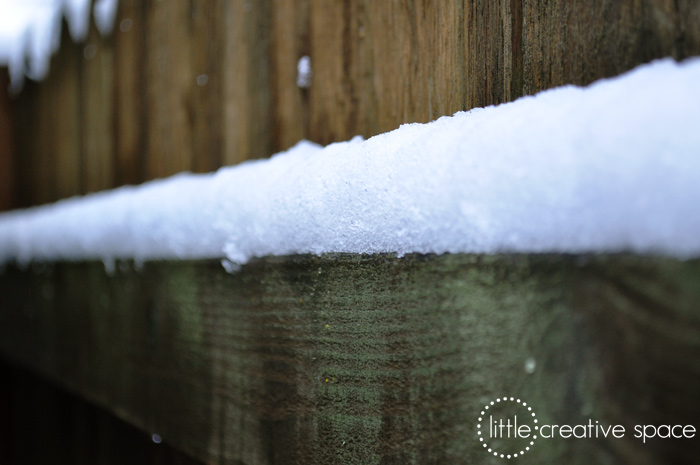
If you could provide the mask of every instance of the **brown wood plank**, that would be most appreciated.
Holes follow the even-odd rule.
[[[147,134],[146,157],[146,175],[148,179],[156,178],[191,169],[194,155],[192,143],[193,131],[191,116],[192,93],[196,85],[196,76],[192,69],[192,47],[191,6],[189,2],[145,2],[146,19],[145,26],[145,63],[146,73],[142,83],[148,108],[148,117],[145,122]]]
[[[80,134],[82,141],[83,192],[94,192],[111,188],[115,185],[114,172],[114,149],[115,145],[114,122],[114,48],[109,38],[102,38],[93,22],[83,48],[83,62],[80,67],[82,71],[82,94],[79,101],[82,105]]]
[[[145,167],[146,147],[146,121],[148,117],[148,106],[143,86],[145,71],[145,59],[144,40],[146,19],[143,4],[140,0],[120,0],[113,33],[115,69],[114,84],[114,106],[115,110],[114,123],[114,163],[115,185],[137,184],[147,180]]]
[[[621,440],[542,441],[517,463],[695,464],[700,452],[697,440],[657,440],[642,446],[630,431],[635,424],[696,424],[700,415],[700,285],[700,261],[680,261],[655,257],[523,255],[484,256],[454,255],[405,257],[334,255],[323,257],[283,257],[254,261],[236,274],[226,274],[216,261],[148,263],[139,271],[126,261],[113,276],[106,276],[101,263],[65,263],[8,271],[0,278],[0,355],[99,404],[147,432],[159,432],[166,442],[208,463],[264,464],[307,463],[502,463],[483,454],[473,424],[483,404],[494,398],[509,394],[527,399],[546,424],[584,424],[589,419],[626,426],[630,433]]]
[[[37,108],[42,122],[38,135],[41,141],[29,162],[35,164],[37,176],[32,178],[40,184],[35,192],[42,192],[39,203],[47,203],[59,198],[85,193],[83,156],[82,158],[83,139],[90,126],[86,128],[81,105],[81,90],[84,85],[81,73],[83,57],[75,52],[83,47],[74,45],[70,39],[64,35],[61,47],[58,54],[51,60],[51,70],[46,82],[40,85],[42,94],[41,101],[53,100],[50,105],[42,104]],[[105,135],[100,135],[103,140]]]
[[[40,84],[27,81],[21,95],[11,100],[14,119],[16,150],[14,175],[17,185],[16,205],[22,207],[52,202],[61,198],[83,193],[81,173],[81,141],[80,94],[81,79],[79,66],[82,59],[82,48],[73,44],[66,32],[62,37],[60,50],[51,60],[51,70],[46,80]]]
[[[9,88],[9,74],[6,68],[0,66],[0,211],[16,208],[16,187],[14,177],[16,173],[15,168],[15,143],[14,139],[15,133],[12,128],[15,123],[12,112],[8,93],[4,90]]]
[[[192,94],[191,123],[193,127],[193,146],[195,150],[192,169],[197,172],[213,171],[223,165],[224,142],[228,132],[224,124],[224,85],[222,70],[227,58],[224,53],[224,39],[227,27],[225,22],[220,19],[225,11],[226,2],[219,0],[202,3],[197,1],[192,4],[192,70],[195,83]]]
[[[300,89],[296,84],[298,59],[311,54],[311,42],[309,30],[311,0],[274,0],[271,5],[272,22],[271,26],[270,45],[271,60],[270,67],[271,81],[272,129],[273,148],[289,147],[309,135],[309,92],[305,89]]]
[[[269,53],[270,45],[271,1],[267,0],[252,1],[246,0],[234,0],[224,4],[223,13],[219,20],[225,22],[225,30],[221,71],[221,76],[210,76],[210,79],[221,79],[224,109],[222,129],[224,137],[224,150],[223,163],[229,165],[238,163],[247,159],[267,157],[276,151],[273,145],[270,82],[270,62]]]

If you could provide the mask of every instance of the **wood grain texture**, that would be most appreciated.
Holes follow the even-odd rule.
[[[120,263],[114,276],[106,276],[101,263],[38,265],[27,271],[8,270],[0,281],[0,355],[112,411],[145,431],[157,431],[165,440],[206,463],[262,464],[313,463],[503,463],[483,453],[473,425],[483,404],[508,394],[527,399],[545,424],[584,424],[589,418],[629,428],[625,440],[540,441],[519,463],[695,464],[700,453],[697,440],[663,440],[642,445],[630,433],[635,424],[697,424],[700,414],[697,392],[700,387],[700,262],[635,256],[471,255],[411,256],[400,259],[384,256],[333,255],[324,257],[282,257],[255,261],[233,275],[225,273],[218,262],[148,263],[138,272],[128,263]],[[529,358],[536,362],[533,370],[524,369]]]
[[[412,0],[382,1],[356,0],[291,0],[184,2],[154,2],[122,0],[113,37],[100,39],[93,28],[86,44],[70,44],[66,37],[46,82],[27,86],[15,103],[19,159],[16,178],[20,180],[18,206],[48,202],[66,196],[170,175],[182,170],[205,171],[278,152],[305,138],[324,144],[361,135],[367,137],[394,129],[403,123],[426,122],[459,111],[503,102],[563,84],[586,84],[603,77],[617,75],[637,65],[666,55],[681,58],[700,54],[700,0],[583,1],[471,0],[443,2]],[[314,76],[310,89],[296,86],[297,61],[303,56],[310,55]],[[97,45],[95,58],[85,58],[85,45]]]

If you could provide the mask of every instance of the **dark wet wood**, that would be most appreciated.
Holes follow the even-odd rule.
[[[338,255],[325,257],[283,257],[256,261],[231,276],[216,262],[148,263],[138,272],[131,263],[120,263],[114,276],[105,275],[102,263],[65,263],[7,271],[0,281],[0,355],[98,404],[147,432],[159,432],[168,443],[208,463],[263,464],[312,463],[492,463],[476,441],[475,420],[483,404],[508,394],[528,400],[544,424],[584,424],[591,418],[607,424],[624,424],[629,432],[623,440],[542,440],[517,463],[697,464],[698,440],[658,440],[642,445],[631,433],[636,424],[697,424],[700,417],[700,262],[626,256],[479,256],[461,255],[393,257]]]
[[[15,204],[24,206],[51,201],[63,197],[170,175],[183,170],[208,171],[248,159],[269,156],[305,138],[324,144],[361,134],[367,138],[410,122],[425,122],[463,110],[510,101],[517,97],[564,84],[587,84],[599,78],[616,75],[655,58],[670,56],[680,59],[700,53],[700,0],[646,0],[637,2],[566,0],[532,2],[513,0],[416,1],[248,0],[193,2],[148,2],[141,0],[121,0],[114,36],[101,39],[93,27],[85,44],[71,44],[66,36],[45,83],[27,86],[16,101],[19,158],[28,161],[17,164],[20,195]],[[314,78],[309,90],[296,87],[297,62],[303,55],[311,56]]]
[[[153,442],[151,433],[140,430],[116,418],[108,411],[99,408],[15,366],[0,362],[0,414],[0,460],[3,465],[123,465],[145,464],[154,465],[196,465],[200,463],[163,443],[158,444]]]
[[[11,111],[9,97],[6,91],[9,86],[9,76],[5,68],[0,67],[0,211],[11,209],[16,206],[15,169],[15,144],[13,139],[15,134],[13,130],[14,120]]]

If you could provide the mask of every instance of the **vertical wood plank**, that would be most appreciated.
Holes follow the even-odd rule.
[[[146,80],[145,85],[147,104],[149,108],[146,126],[148,137],[146,149],[146,178],[152,179],[191,169],[193,156],[192,149],[193,130],[191,116],[192,94],[196,81],[192,68],[192,26],[190,2],[147,2],[146,7]]]
[[[270,0],[235,0],[225,3],[223,18],[226,29],[222,70],[224,105],[224,164],[234,164],[252,158],[259,158],[271,155],[273,143],[271,109],[269,52],[270,42],[271,8],[272,4]]]
[[[81,129],[79,133],[82,139],[83,192],[94,192],[114,187],[114,153],[115,139],[113,131],[114,125],[114,84],[113,80],[114,70],[114,51],[112,41],[101,37],[95,26],[91,24],[89,34],[83,48],[83,59],[78,66],[82,71],[81,102]]]
[[[271,6],[272,22],[271,27],[270,48],[271,58],[270,67],[272,118],[272,129],[273,151],[278,151],[291,146],[300,140],[309,137],[309,90],[297,87],[297,66],[299,58],[311,55],[310,24],[310,0],[274,0]],[[313,62],[312,67],[317,65]]]
[[[29,137],[29,132],[25,128],[32,125],[36,128],[38,124],[38,107],[37,103],[38,91],[32,83],[28,83],[25,87],[21,96],[10,102],[11,108],[15,123],[12,128],[14,132],[15,150],[16,154],[14,168],[15,190],[16,194],[15,201],[15,207],[20,208],[27,207],[35,204],[33,191],[31,183],[33,175],[30,161],[34,158],[39,137]],[[32,108],[32,111],[21,111],[25,109]]]
[[[40,145],[34,159],[38,161],[35,166],[38,175],[36,179],[40,184],[37,191],[41,193],[37,200],[41,203],[51,202],[58,198],[62,198],[84,193],[81,152],[83,128],[82,129],[81,89],[83,85],[81,73],[82,58],[79,54],[83,46],[73,44],[68,35],[64,34],[58,54],[53,57],[50,72],[45,85],[41,85],[41,103],[38,109],[40,116]]]
[[[145,97],[145,45],[146,21],[143,4],[140,0],[119,0],[118,13],[113,30],[114,38],[114,108],[115,112],[114,129],[114,185],[137,184],[146,180],[145,158],[146,154],[146,123],[149,113],[149,106]]]
[[[8,94],[5,89],[9,87],[9,77],[7,69],[0,67],[0,211],[16,208],[15,176],[15,147],[14,138],[15,134],[13,129],[14,121]]]
[[[215,170],[223,165],[223,145],[227,129],[224,125],[223,68],[224,53],[223,49],[226,30],[222,17],[225,12],[225,2],[221,0],[204,2],[192,2],[192,77],[194,84],[192,91],[191,121],[193,133],[193,154],[192,169],[197,172],[206,172]]]

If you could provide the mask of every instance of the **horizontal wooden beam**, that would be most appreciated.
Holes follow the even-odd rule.
[[[243,464],[334,463],[504,463],[483,450],[477,436],[476,421],[486,402],[505,395],[527,399],[543,424],[585,424],[589,419],[628,427],[624,439],[539,440],[517,463],[694,463],[700,452],[698,439],[640,441],[632,435],[634,424],[700,424],[700,262],[624,255],[602,256],[522,255],[363,256],[338,254],[321,257],[297,256],[256,260],[234,274],[225,273],[217,261],[151,262],[137,270],[131,262],[120,263],[113,275],[107,275],[101,262],[36,265],[25,271],[9,268],[0,277],[0,355],[81,395],[205,462]]]

